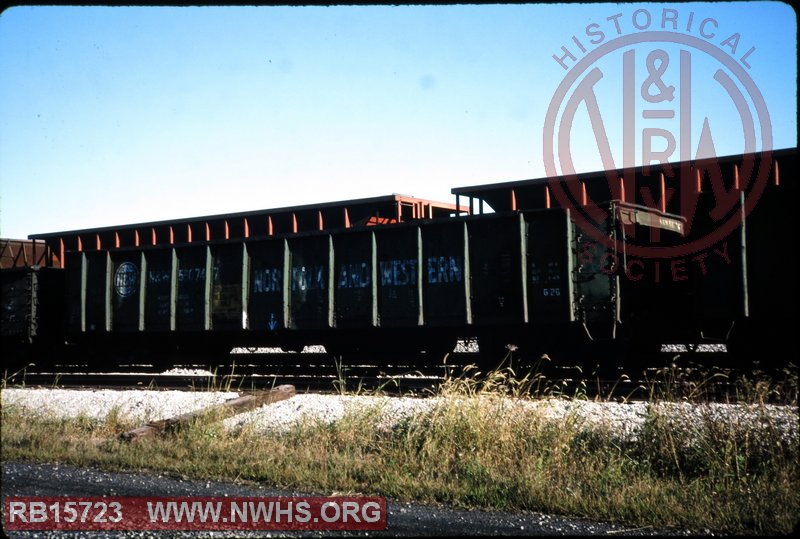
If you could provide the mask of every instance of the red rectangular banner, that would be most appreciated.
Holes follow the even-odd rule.
[[[4,529],[10,530],[243,530],[386,530],[386,499],[381,497],[20,497],[8,496],[4,504]]]

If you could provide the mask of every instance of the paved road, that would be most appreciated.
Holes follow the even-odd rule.
[[[388,500],[387,530],[379,532],[310,532],[315,536],[458,536],[489,535],[501,536],[630,535],[695,535],[685,531],[624,528],[618,525],[551,516],[533,512],[494,512],[461,510],[410,503],[396,502]],[[111,473],[65,465],[33,464],[11,462],[2,464],[2,496],[17,495],[26,496],[298,496],[305,493],[279,491],[258,486],[219,482],[202,482],[152,474]],[[284,537],[309,536],[309,532],[204,532],[30,532],[10,532],[3,530],[12,537],[29,538],[55,537],[59,538],[162,537]],[[697,535],[708,535],[707,531],[697,531]]]

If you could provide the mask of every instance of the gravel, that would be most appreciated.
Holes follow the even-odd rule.
[[[128,390],[124,391],[110,390],[25,389],[3,389],[0,393],[3,406],[17,405],[41,416],[57,418],[72,418],[83,417],[101,422],[113,413],[122,418],[126,418],[144,423],[169,418],[217,404],[239,396],[237,392],[207,392]]]
[[[500,512],[466,511],[390,501],[387,530],[368,535],[412,536],[469,535],[708,535],[710,530],[632,529],[610,524],[554,516],[531,512]],[[231,483],[195,482],[160,475],[118,474],[60,465],[3,462],[2,496],[15,495],[136,495],[159,496],[184,495],[300,495]],[[33,413],[51,417],[83,417],[102,422],[111,413],[143,423],[183,414],[239,396],[236,392],[192,392],[186,391],[19,389],[13,388],[0,391],[2,406],[19,406]],[[379,428],[391,428],[413,415],[432,411],[441,401],[436,398],[420,398],[300,394],[288,399],[225,420],[225,426],[232,431],[246,427],[253,433],[280,432],[304,421],[336,422],[352,410],[377,414]],[[608,403],[554,399],[531,401],[508,399],[487,399],[481,402],[487,412],[512,420],[519,419],[525,410],[556,421],[570,421],[580,428],[609,430],[621,439],[630,440],[639,435],[649,412],[647,403]],[[667,419],[689,433],[698,422],[714,421],[733,429],[746,429],[754,440],[762,429],[779,429],[786,439],[798,443],[798,411],[796,407],[674,403],[659,404]],[[228,537],[224,532],[133,532],[17,532],[15,537],[83,537],[97,539],[108,537]],[[263,537],[286,536],[306,536],[309,532],[237,532],[236,536]],[[367,535],[363,532],[313,532],[314,536],[349,536]]]
[[[438,400],[416,398],[301,394],[286,400],[229,418],[224,421],[225,427],[233,431],[246,427],[257,433],[264,433],[272,431],[284,431],[299,423],[310,422],[319,422],[332,423],[338,421],[348,413],[356,411],[373,411],[380,416],[378,428],[390,428],[405,418],[428,411],[435,406]]]
[[[113,532],[93,531],[72,532],[54,531],[15,531],[13,537],[24,539],[45,538],[130,539],[147,537],[166,538],[280,537],[435,536],[477,536],[481,535],[506,536],[556,536],[591,535],[708,536],[710,530],[696,530],[632,528],[617,524],[551,515],[530,511],[507,512],[503,511],[462,510],[445,507],[387,500],[387,529],[382,531],[239,531],[235,532],[145,531],[117,531]],[[222,482],[196,481],[156,474],[151,475],[107,472],[67,465],[35,464],[12,462],[3,464],[2,496],[146,496],[150,497],[193,496],[250,496],[263,497],[331,494],[276,490],[267,487]]]
[[[486,413],[512,420],[525,412],[534,412],[537,416],[561,422],[569,421],[578,428],[610,432],[622,441],[634,441],[654,407],[677,428],[686,433],[687,444],[691,438],[690,434],[699,425],[715,424],[730,430],[749,433],[750,439],[760,439],[763,432],[778,430],[789,443],[798,443],[798,411],[796,407],[771,405],[749,405],[673,403],[617,403],[556,399],[535,400],[487,399],[482,405]],[[214,405],[239,396],[237,392],[117,390],[5,389],[0,393],[3,406],[16,405],[43,416],[68,418],[83,417],[100,422],[113,413],[119,418],[144,423],[176,416]],[[438,398],[299,394],[292,398],[226,419],[223,426],[232,431],[246,428],[256,434],[284,431],[301,422],[336,422],[352,411],[376,414],[378,428],[390,429],[413,415],[429,412],[441,402]]]

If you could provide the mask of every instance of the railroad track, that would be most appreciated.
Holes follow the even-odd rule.
[[[301,392],[354,392],[380,389],[389,394],[397,394],[422,391],[435,388],[441,379],[425,376],[392,378],[384,376],[374,376],[367,378],[337,378],[332,375],[323,376],[310,374],[289,376],[264,374],[235,374],[231,375],[195,374],[190,375],[149,373],[45,372],[28,373],[22,378],[9,378],[6,383],[7,387],[95,389],[134,389],[165,390],[169,389],[207,391],[239,391],[262,390],[285,384],[292,384]]]
[[[481,362],[477,353],[452,353],[444,364],[417,357],[350,358],[346,361],[326,353],[257,353],[229,354],[213,363],[186,362],[167,372],[155,365],[138,363],[117,363],[102,369],[72,362],[37,370],[35,364],[27,369],[4,377],[6,387],[146,389],[157,390],[175,389],[186,390],[261,390],[289,383],[300,392],[361,392],[378,390],[387,394],[433,394],[445,380],[457,384],[460,376],[468,376],[477,370],[486,373],[490,368],[467,367]],[[702,395],[711,400],[729,400],[737,394],[733,384],[737,373],[711,374],[696,368],[665,370],[655,367],[627,377],[621,370],[610,370],[601,374],[576,367],[566,367],[538,361],[533,366],[513,358],[510,362],[518,381],[528,375],[528,384],[534,393],[540,395],[623,400],[638,400],[663,395],[665,386],[674,395]]]
[[[362,360],[346,364],[325,353],[261,353],[257,354],[232,354],[212,364],[195,362],[180,363],[168,371],[155,365],[118,363],[102,368],[74,362],[54,365],[40,370],[35,364],[4,377],[6,386],[23,385],[28,387],[191,389],[200,390],[223,389],[241,390],[264,389],[283,384],[292,384],[300,391],[349,391],[381,389],[388,393],[402,393],[433,388],[442,380],[450,366],[431,366],[422,370],[411,361],[406,360],[387,363]]]

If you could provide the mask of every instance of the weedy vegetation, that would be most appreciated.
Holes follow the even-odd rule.
[[[792,367],[783,379],[739,379],[733,385],[740,403],[756,421],[730,419],[715,412],[716,407],[693,404],[702,400],[714,374],[681,372],[671,367],[654,374],[647,384],[649,395],[636,436],[624,436],[607,424],[587,428],[574,405],[588,399],[586,390],[553,385],[535,371],[520,374],[507,364],[484,374],[474,367],[449,375],[432,396],[437,402],[426,411],[387,425],[379,405],[352,410],[336,423],[308,420],[282,431],[263,433],[248,427],[230,431],[209,417],[161,437],[130,443],[120,441],[119,434],[139,425],[115,411],[100,422],[81,417],[66,420],[43,416],[11,404],[2,408],[2,460],[44,461],[96,466],[111,470],[151,470],[205,480],[238,480],[324,493],[342,491],[466,507],[531,510],[612,521],[633,526],[671,527],[736,534],[788,534],[796,527],[800,513],[800,454],[797,435],[797,369]],[[768,411],[776,404],[795,410],[793,437]],[[547,414],[546,402],[566,403],[567,412],[556,417]],[[601,399],[627,400],[606,394]],[[688,421],[686,411],[691,407],[694,415]]]

